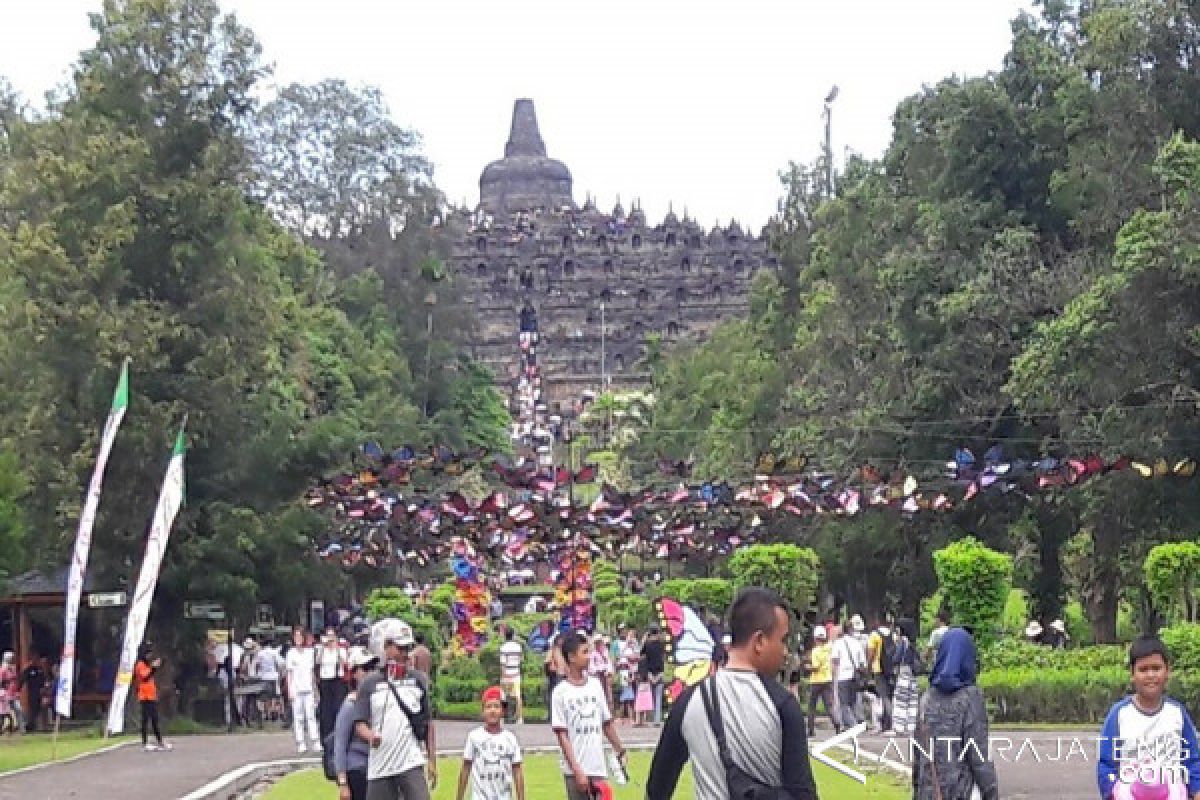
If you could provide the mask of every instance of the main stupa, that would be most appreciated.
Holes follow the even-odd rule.
[[[480,195],[483,208],[495,214],[501,214],[538,209],[551,210],[573,205],[571,174],[565,164],[548,157],[545,144],[540,134],[533,102],[529,97],[515,100],[511,129],[503,159],[489,163],[480,176]]]

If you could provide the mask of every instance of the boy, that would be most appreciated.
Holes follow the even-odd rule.
[[[1114,704],[1107,717],[1102,732],[1097,770],[1098,786],[1103,800],[1124,800],[1146,796],[1183,800],[1200,798],[1200,748],[1192,720],[1183,706],[1164,693],[1170,674],[1168,653],[1163,642],[1154,636],[1142,636],[1131,645],[1129,659],[1134,694]]]
[[[625,763],[625,750],[617,733],[603,688],[598,680],[587,675],[591,649],[585,635],[572,631],[560,636],[559,646],[566,668],[566,676],[554,688],[551,705],[551,723],[562,752],[561,764],[566,786],[567,800],[590,800],[606,786],[607,771],[604,754],[602,733],[609,741],[619,762]]]
[[[465,744],[456,800],[464,800],[469,776],[473,800],[513,800],[515,786],[515,800],[525,800],[521,747],[515,735],[501,727],[507,705],[502,688],[494,686],[485,690],[482,695],[484,725],[476,728],[469,733]]]

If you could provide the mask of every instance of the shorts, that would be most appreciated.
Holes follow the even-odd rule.
[[[593,800],[593,796],[591,792],[586,793],[580,791],[572,774],[564,774],[564,778],[566,789],[566,796],[567,800]],[[591,777],[590,781],[603,780],[603,778],[599,778]]]
[[[416,767],[396,775],[382,777],[368,781],[366,800],[430,800],[429,788],[425,776],[425,767]]]

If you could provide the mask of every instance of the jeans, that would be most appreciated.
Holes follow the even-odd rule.
[[[814,683],[809,685],[808,718],[808,731],[810,736],[815,734],[816,709],[819,700],[823,702],[826,713],[836,732],[841,732],[841,725],[835,713],[836,705],[833,684],[829,683]]]
[[[152,727],[155,736],[159,745],[163,745],[163,740],[160,729],[157,701],[151,700],[140,700],[141,708],[141,737],[143,745],[148,744],[148,728]]]
[[[652,689],[654,700],[654,708],[653,721],[656,725],[661,723],[662,717],[664,683],[662,679],[662,674],[658,682],[652,684]]]
[[[845,728],[852,728],[860,722],[857,711],[857,693],[854,679],[836,682],[836,692],[841,724]]]

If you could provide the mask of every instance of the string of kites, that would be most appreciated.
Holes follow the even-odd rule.
[[[774,515],[851,517],[874,510],[908,515],[951,511],[988,492],[1016,492],[1024,496],[1076,487],[1098,476],[1127,470],[1147,479],[1187,479],[1196,475],[1195,459],[1146,461],[1124,456],[1110,461],[1094,455],[1079,458],[1005,459],[995,446],[980,460],[962,447],[946,465],[941,487],[925,486],[904,469],[885,474],[871,464],[860,467],[848,479],[810,468],[803,457],[765,453],[757,459],[754,479],[734,486],[727,482],[690,482],[691,464],[662,459],[658,472],[680,482],[673,488],[623,492],[603,483],[592,503],[575,505],[564,488],[597,481],[598,467],[539,469],[535,466],[513,466],[481,449],[459,454],[441,446],[423,453],[406,446],[389,453],[373,442],[361,449],[367,463],[358,470],[329,477],[306,492],[306,504],[330,515],[332,525],[317,543],[318,556],[344,565],[380,567],[402,561],[424,566],[453,556],[459,541],[468,543],[477,555],[509,570],[560,559],[565,551],[612,558],[628,553],[665,559],[702,560],[725,556],[741,545],[755,543],[767,536]],[[506,486],[473,503],[458,491],[433,491],[437,476],[459,476],[478,467]]]

